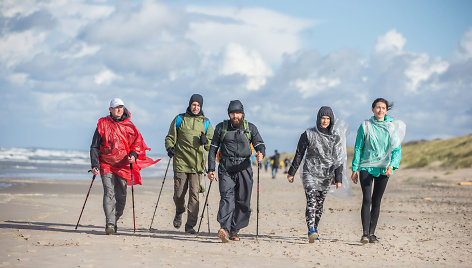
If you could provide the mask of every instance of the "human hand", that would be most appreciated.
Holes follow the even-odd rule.
[[[358,171],[352,171],[352,173],[351,178],[355,185],[356,183],[357,185],[358,179]]]
[[[215,178],[215,175],[213,171],[209,171],[207,176],[211,181],[215,180],[216,176]]]
[[[336,189],[340,188],[342,184],[341,182],[337,182],[336,184],[335,182],[336,188]]]
[[[293,183],[294,179],[294,176],[288,175],[287,174],[287,179],[289,183]]]
[[[388,177],[389,176],[393,173],[393,167],[392,166],[388,166],[385,171],[385,175]]]
[[[256,152],[256,158],[257,162],[261,162],[263,159],[263,154],[260,152]]]
[[[202,145],[206,145],[208,142],[208,140],[205,134],[202,132],[200,138],[199,138],[201,146]]]
[[[93,175],[95,175],[99,174],[99,170],[95,167],[94,168],[93,167],[91,171]]]
[[[174,147],[169,147],[167,150],[167,151],[169,158],[171,158],[175,155],[175,151]]]

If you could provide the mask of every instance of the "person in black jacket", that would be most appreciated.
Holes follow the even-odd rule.
[[[251,143],[255,149],[257,162],[262,161],[265,151],[265,145],[255,125],[244,120],[244,109],[242,103],[238,100],[232,100],[228,107],[228,114],[231,120],[226,120],[218,124],[216,127],[213,139],[210,147],[208,159],[208,178],[213,181],[215,178],[215,162],[218,149],[220,154],[218,170],[220,198],[219,208],[217,219],[220,224],[221,228],[218,232],[218,236],[224,243],[229,242],[229,239],[236,241],[240,239],[238,235],[239,230],[248,225],[251,211],[250,204],[253,181],[253,173],[250,158],[252,154]]]
[[[318,226],[323,210],[323,205],[330,185],[334,183],[337,188],[341,187],[343,172],[343,162],[345,158],[345,150],[342,149],[341,134],[334,130],[334,125],[335,121],[334,114],[330,107],[322,106],[319,111],[317,117],[316,127],[307,129],[300,137],[295,155],[288,173],[287,178],[290,183],[293,183],[295,174],[305,154],[305,161],[301,173],[304,188],[307,201],[306,212],[306,219],[308,230],[308,237],[310,244],[318,239]]]
[[[278,169],[280,164],[280,154],[279,154],[277,149],[276,151],[275,149],[274,154],[270,159],[272,160],[272,178],[275,179],[277,174]]]

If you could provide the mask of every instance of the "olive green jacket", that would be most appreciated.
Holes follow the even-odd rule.
[[[203,147],[200,143],[200,139],[201,133],[205,133],[204,119],[205,119],[204,115],[192,116],[185,114],[178,130],[176,128],[176,123],[177,115],[174,119],[171,124],[167,135],[165,139],[165,147],[167,151],[171,147],[175,147],[175,154],[173,160],[173,168],[174,172],[193,173],[203,173],[206,162],[206,155],[202,148]],[[203,148],[208,152],[213,137],[214,131],[210,122],[206,134],[208,142]]]

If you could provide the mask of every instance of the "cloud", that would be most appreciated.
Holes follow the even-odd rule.
[[[227,47],[224,53],[222,66],[220,73],[223,75],[239,74],[246,75],[248,79],[246,87],[249,90],[258,90],[262,86],[266,84],[266,77],[271,76],[272,72],[271,68],[263,60],[257,51],[247,49],[240,45],[231,43]]]
[[[402,51],[404,46],[406,42],[406,38],[405,38],[399,33],[394,29],[392,29],[384,35],[380,36],[377,40],[377,42],[375,46],[375,52],[379,53],[386,52],[391,52],[398,53]]]
[[[31,133],[27,140],[39,146],[68,147],[71,139],[59,139],[52,137],[50,133],[60,136],[75,135],[75,140],[85,139],[87,144],[78,146],[86,149],[98,118],[108,114],[107,108],[109,100],[114,97],[121,97],[133,114],[133,120],[146,136],[146,141],[159,152],[170,123],[176,114],[184,112],[193,93],[201,93],[205,98],[204,112],[214,125],[227,118],[226,108],[231,99],[240,99],[245,106],[246,118],[257,125],[270,151],[276,147],[282,151],[293,151],[299,136],[306,128],[314,125],[318,108],[326,104],[333,108],[337,116],[350,124],[351,132],[355,132],[361,121],[371,116],[370,103],[377,97],[384,97],[396,103],[391,115],[408,123],[407,140],[462,135],[470,132],[472,88],[472,29],[467,29],[454,52],[454,59],[446,59],[404,49],[408,38],[403,33],[394,29],[385,32],[372,45],[372,54],[366,57],[351,49],[338,49],[322,55],[317,49],[306,47],[303,37],[307,30],[318,27],[315,19],[303,19],[262,8],[236,8],[170,5],[160,1],[30,1],[7,1],[0,11],[2,25],[0,39],[0,98],[7,101],[0,108],[2,126],[23,127],[10,131],[10,145],[18,141],[13,133]],[[41,137],[36,137],[35,133],[46,133]]]
[[[454,56],[457,61],[463,61],[468,60],[472,58],[472,27],[470,27],[465,33],[462,39],[461,39],[454,52]]]
[[[210,7],[188,6],[187,11],[198,18],[190,21],[189,30],[186,34],[186,37],[199,45],[205,53],[211,54],[222,50],[229,44],[233,43],[242,45],[251,48],[259,53],[265,61],[272,65],[280,62],[281,58],[284,54],[294,53],[302,47],[301,32],[316,25],[315,21],[295,18],[283,14],[266,9],[260,8],[240,8]]]

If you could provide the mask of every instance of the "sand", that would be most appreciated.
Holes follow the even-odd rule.
[[[210,217],[210,234],[205,214],[199,236],[183,233],[183,227],[177,231],[171,224],[175,210],[172,199],[173,179],[167,177],[154,221],[152,233],[148,231],[159,191],[162,184],[162,179],[143,179],[144,186],[134,186],[136,219],[136,233],[133,233],[133,224],[130,187],[124,216],[120,220],[118,234],[108,236],[104,234],[104,216],[102,206],[102,185],[99,178],[95,181],[79,226],[75,231],[75,226],[91,181],[1,179],[0,183],[12,183],[11,187],[0,190],[0,267],[205,267],[340,267],[472,267],[472,185],[458,185],[461,181],[472,181],[472,169],[441,171],[414,169],[401,169],[391,178],[384,196],[377,231],[380,243],[363,245],[359,243],[362,232],[360,217],[361,194],[359,185],[353,185],[353,195],[348,201],[328,196],[319,228],[321,240],[311,244],[307,242],[305,219],[305,196],[298,174],[293,184],[288,183],[284,174],[279,173],[276,179],[271,179],[268,172],[261,171],[260,191],[259,236],[256,240],[256,177],[252,202],[253,212],[249,226],[241,231],[241,241],[222,244],[216,236],[219,227],[216,218],[219,196],[217,184],[213,183],[209,199]],[[201,208],[205,199],[201,196]]]

